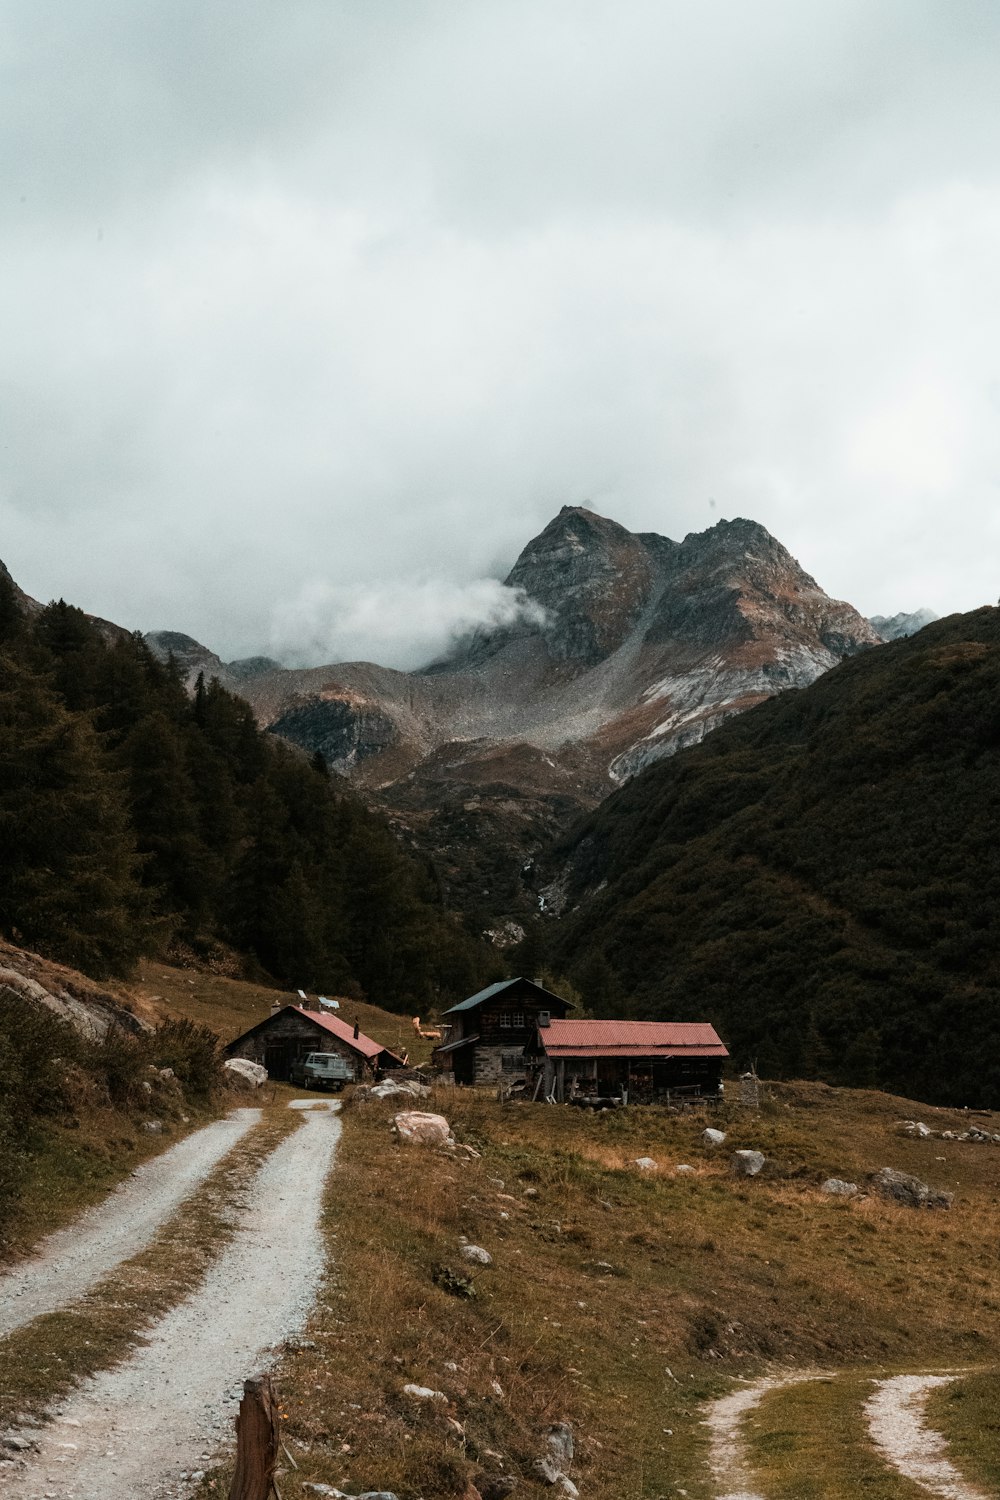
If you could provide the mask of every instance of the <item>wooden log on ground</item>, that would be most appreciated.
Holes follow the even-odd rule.
[[[236,1466],[228,1500],[267,1500],[272,1492],[279,1437],[279,1427],[273,1385],[269,1375],[246,1380],[236,1424],[237,1444]]]

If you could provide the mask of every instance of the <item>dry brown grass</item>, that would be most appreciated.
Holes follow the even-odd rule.
[[[595,1117],[565,1107],[507,1106],[472,1091],[441,1090],[433,1103],[483,1155],[473,1162],[397,1144],[390,1134],[391,1103],[349,1106],[326,1213],[336,1279],[323,1293],[311,1331],[318,1348],[289,1358],[280,1373],[291,1450],[300,1466],[279,1480],[284,1500],[304,1496],[303,1480],[394,1491],[404,1500],[458,1496],[480,1472],[517,1474],[524,1497],[543,1493],[530,1476],[548,1422],[569,1419],[581,1440],[574,1475],[588,1500],[650,1500],[686,1489],[690,1497],[709,1496],[702,1402],[772,1364],[877,1371],[883,1367],[995,1362],[1000,1354],[1000,1303],[996,1291],[995,1211],[1000,1197],[1000,1148],[904,1139],[893,1123],[917,1107],[881,1096],[805,1085],[782,1089],[758,1119],[731,1111],[723,1156],[700,1145],[704,1119],[641,1109]],[[958,1193],[951,1214],[918,1213],[868,1200],[847,1204],[817,1192],[827,1175],[862,1178],[885,1163],[911,1170]],[[768,1180],[737,1183],[727,1171],[730,1147],[759,1145],[780,1164]],[[491,1268],[468,1267],[458,1252],[462,1234],[491,1250]],[[445,1392],[446,1406],[413,1403],[401,1394],[408,1381]],[[451,1296],[441,1283],[441,1266],[470,1279],[475,1299]],[[644,1154],[664,1167],[651,1178],[626,1165]],[[692,1176],[674,1176],[670,1168],[683,1160],[698,1168]],[[218,1474],[204,1486],[205,1496],[225,1493]]]
[[[150,960],[140,964],[136,980],[130,987],[143,1007],[159,1017],[185,1017],[210,1026],[226,1043],[268,1016],[274,1003],[299,1004],[298,994],[272,986],[229,978],[205,968],[180,968]],[[434,1044],[416,1037],[410,1017],[395,1014],[363,1002],[344,999],[339,1014],[352,1024],[356,1019],[364,1033],[396,1053],[408,1050],[413,1065],[428,1060]]]

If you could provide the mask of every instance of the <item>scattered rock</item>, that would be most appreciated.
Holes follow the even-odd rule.
[[[658,1163],[650,1157],[641,1157],[634,1160],[634,1164],[642,1171],[654,1171],[658,1170]]]
[[[886,1200],[914,1208],[941,1209],[951,1209],[954,1195],[950,1192],[934,1189],[916,1177],[889,1167],[884,1167],[870,1179],[873,1190]]]
[[[448,1398],[445,1393],[431,1388],[410,1383],[403,1386],[403,1394],[415,1400],[426,1401],[438,1401],[447,1403]]]
[[[402,1095],[408,1095],[415,1098],[428,1097],[431,1091],[429,1086],[423,1084],[416,1080],[403,1080],[387,1079],[366,1089],[364,1094],[368,1097],[381,1099]]]
[[[335,1487],[317,1482],[303,1482],[302,1487],[303,1491],[310,1494],[330,1497],[334,1500],[399,1500],[393,1492],[365,1492],[359,1495],[352,1496]]]
[[[173,1080],[175,1077],[175,1073],[172,1067],[163,1067],[158,1070],[159,1077],[166,1081]],[[259,1066],[255,1064],[254,1066]]]
[[[745,1149],[734,1151],[730,1163],[731,1169],[735,1175],[749,1177],[758,1175],[764,1167],[766,1160],[764,1154],[758,1151]]]
[[[303,1352],[317,1350],[317,1345],[315,1341],[297,1336],[291,1336],[284,1341],[283,1348],[286,1353],[293,1354]]]
[[[922,1122],[911,1120],[900,1122],[899,1133],[910,1137],[921,1138],[928,1138],[938,1134]]]
[[[511,1475],[479,1475],[477,1485],[483,1500],[506,1500],[517,1488],[518,1482],[515,1476]]]
[[[579,1495],[579,1489],[571,1479],[565,1474],[560,1474],[556,1484],[557,1493],[566,1496],[568,1500],[576,1500]]]
[[[159,1120],[151,1119],[142,1122],[142,1129],[148,1133],[153,1134],[158,1134],[163,1133],[164,1127],[163,1122]]]
[[[268,1074],[266,1068],[262,1065],[243,1058],[231,1058],[224,1061],[223,1068],[232,1078],[238,1078],[245,1084],[255,1089],[260,1087],[268,1081]]]
[[[563,1422],[553,1424],[550,1428],[545,1439],[549,1454],[564,1470],[573,1462],[575,1447],[573,1433],[570,1424]]]
[[[674,1170],[676,1174],[685,1175],[694,1174],[696,1169],[691,1165],[684,1163],[675,1166]]]
[[[473,1263],[484,1266],[489,1266],[493,1264],[493,1257],[487,1250],[480,1246],[472,1244],[466,1244],[461,1247],[461,1253],[464,1259]]]
[[[445,1144],[451,1149],[462,1153],[470,1159],[480,1159],[481,1153],[470,1145],[463,1143],[456,1142],[453,1138],[449,1137]]]
[[[442,1145],[450,1138],[451,1130],[448,1121],[441,1115],[419,1111],[409,1111],[395,1115],[394,1126],[401,1140],[410,1144]]]
[[[714,1147],[723,1144],[727,1138],[725,1132],[709,1127],[703,1131],[701,1138],[704,1145]]]
[[[856,1196],[860,1191],[857,1184],[836,1178],[830,1178],[822,1182],[820,1191],[834,1196],[849,1197]]]
[[[550,1456],[546,1456],[535,1460],[532,1467],[535,1474],[541,1481],[549,1485],[554,1485],[563,1477],[561,1469],[557,1462]]]
[[[529,1198],[536,1198],[539,1196],[539,1192],[537,1188],[532,1186],[526,1186],[523,1190],[523,1196]]]

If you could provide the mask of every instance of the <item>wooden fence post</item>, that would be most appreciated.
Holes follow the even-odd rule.
[[[236,1424],[237,1444],[236,1466],[228,1500],[268,1500],[273,1488],[278,1439],[278,1423],[272,1382],[269,1375],[246,1380]]]

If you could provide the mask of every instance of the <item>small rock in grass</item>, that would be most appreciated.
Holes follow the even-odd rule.
[[[836,1178],[829,1178],[822,1183],[820,1191],[830,1195],[845,1197],[854,1197],[860,1192],[857,1184]]]
[[[884,1167],[870,1179],[873,1190],[886,1200],[914,1208],[941,1209],[950,1209],[953,1202],[953,1193],[934,1189],[916,1177],[888,1167]]]
[[[493,1264],[493,1257],[485,1248],[472,1244],[466,1244],[461,1247],[461,1253],[464,1259],[473,1263],[484,1266],[489,1266]]]
[[[678,1165],[674,1168],[675,1174],[687,1175],[695,1173],[695,1168],[689,1164],[683,1163]]]
[[[713,1147],[723,1144],[727,1138],[725,1132],[709,1127],[703,1131],[701,1138],[704,1145]]]
[[[447,1402],[448,1398],[445,1393],[425,1386],[410,1383],[403,1386],[403,1394],[414,1400]]]
[[[635,1159],[634,1163],[641,1171],[654,1171],[658,1170],[658,1163],[652,1158],[647,1156]]]
[[[142,1129],[148,1133],[155,1134],[162,1133],[164,1128],[162,1120],[147,1120],[143,1122]]]
[[[731,1170],[738,1176],[757,1176],[764,1167],[766,1159],[762,1152],[744,1149],[734,1152],[730,1162]]]
[[[537,1198],[539,1194],[537,1187],[528,1186],[523,1189],[523,1196],[530,1198]]]
[[[483,1500],[507,1500],[517,1487],[518,1483],[517,1478],[512,1475],[480,1475],[477,1480],[477,1485]]]
[[[571,1425],[565,1422],[557,1422],[550,1427],[545,1439],[550,1455],[557,1463],[562,1468],[568,1467],[572,1462],[574,1455],[574,1439]]]

